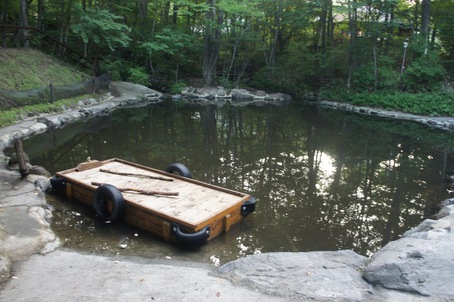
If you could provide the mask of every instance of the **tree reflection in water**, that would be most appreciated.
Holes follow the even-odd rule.
[[[117,110],[110,116],[71,125],[31,139],[24,144],[34,164],[41,164],[53,172],[73,167],[88,157],[101,160],[116,157],[162,169],[170,162],[182,162],[190,168],[194,178],[207,182],[252,194],[258,201],[256,213],[246,219],[244,223],[213,245],[207,248],[219,258],[228,260],[245,255],[261,252],[352,249],[361,254],[368,255],[431,215],[438,202],[448,197],[442,181],[453,162],[451,134],[409,123],[369,118],[336,111],[329,111],[307,106],[271,107],[220,107],[208,106],[197,108],[184,107],[173,104],[163,104],[146,107]]]

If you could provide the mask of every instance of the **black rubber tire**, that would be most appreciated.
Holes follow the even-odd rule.
[[[246,216],[255,211],[256,204],[256,200],[254,197],[250,196],[250,199],[242,204],[241,210],[241,214],[242,216]]]
[[[173,173],[176,172],[182,176],[187,178],[191,178],[192,180],[192,175],[189,169],[184,165],[180,163],[172,163],[166,167],[164,171],[169,173]]]
[[[100,186],[94,191],[93,198],[93,207],[97,216],[106,221],[116,221],[121,219],[124,215],[126,211],[126,205],[122,194],[114,185],[105,184]],[[111,203],[111,212],[107,208],[108,203]]]
[[[53,176],[50,180],[51,187],[56,190],[61,191],[65,190],[66,188],[66,186],[67,180],[64,178]]]
[[[197,248],[205,244],[206,244],[210,234],[210,226],[207,226],[202,229],[196,233],[188,234],[181,231],[179,226],[177,223],[173,222],[171,224],[172,231],[175,235],[178,243],[182,245],[182,247],[191,248]]]

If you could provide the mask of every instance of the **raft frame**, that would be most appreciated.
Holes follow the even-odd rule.
[[[192,179],[185,176],[178,175],[116,158],[102,161],[88,161],[80,164],[75,168],[57,172],[51,180],[52,187],[63,193],[69,198],[82,202],[94,208],[98,215],[105,220],[121,220],[151,233],[167,241],[171,241],[185,246],[198,247],[226,232],[233,226],[255,210],[255,199],[250,195]],[[146,195],[130,191],[114,191],[125,186],[130,187],[159,189],[162,194],[171,194],[178,193],[178,196]],[[115,216],[103,215],[99,208],[99,204],[106,204],[111,214],[115,206],[121,206],[123,201],[125,209],[121,208]],[[102,172],[104,168],[125,171],[131,171],[146,177],[118,175]],[[186,166],[176,163],[178,168]]]

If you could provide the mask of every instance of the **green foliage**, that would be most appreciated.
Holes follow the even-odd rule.
[[[137,84],[148,86],[149,84],[149,76],[144,67],[133,67],[128,70],[129,76],[127,79],[127,81]]]
[[[377,71],[377,85],[376,90],[386,90],[391,91],[398,88],[399,82],[399,73],[395,70],[391,64],[391,58],[383,58],[378,62]],[[374,66],[372,62],[363,65],[353,72],[353,89],[356,91],[373,91],[375,86],[375,81]]]
[[[415,1],[312,1],[290,0],[235,0],[203,1],[186,0],[128,1],[45,1],[43,14],[44,28],[55,38],[68,44],[80,53],[94,60],[93,72],[97,73],[100,60],[102,69],[110,71],[112,80],[128,80],[152,86],[157,89],[166,89],[181,79],[202,77],[203,63],[209,57],[202,49],[211,49],[213,72],[224,75],[226,79],[215,79],[227,87],[237,86],[234,76],[240,74],[254,80],[247,85],[270,91],[279,91],[295,94],[317,93],[320,88],[326,86],[325,79],[333,86],[337,83],[343,87],[348,83],[353,92],[378,91],[437,92],[440,83],[450,81],[442,66],[449,68],[448,75],[453,73],[454,34],[452,22],[454,3],[449,0],[432,1],[430,27],[437,34],[432,42],[411,29],[420,28],[420,8],[415,7]],[[13,79],[6,76],[0,84],[17,89],[12,84],[29,87],[37,86],[35,78],[45,73],[46,68],[34,72],[34,77]],[[28,1],[30,26],[37,26],[38,7],[34,1]],[[12,24],[18,24],[18,6],[7,5],[7,15]],[[401,77],[402,53],[402,41],[410,41],[404,62],[406,68]],[[204,39],[210,28],[220,30],[215,40]],[[32,45],[41,47],[45,41],[33,33]],[[53,55],[70,51],[53,47]],[[377,57],[377,75],[374,74],[374,57]],[[9,47],[16,42],[6,38]],[[17,32],[6,32],[7,36],[14,36]],[[211,10],[217,17],[209,17]],[[444,58],[443,64],[438,60]],[[0,75],[3,70],[0,64]]]
[[[102,59],[100,66],[102,71],[109,71],[111,80],[116,81],[126,81],[129,75],[127,71],[135,65],[133,63],[126,60],[119,58],[109,57],[103,60]]]
[[[77,35],[82,40],[84,44],[92,43],[97,50],[95,52],[107,47],[110,51],[114,51],[118,47],[127,47],[130,41],[128,34],[131,30],[127,25],[120,23],[123,18],[114,14],[107,10],[90,8],[85,11],[82,11],[79,21],[71,27],[73,33]]]
[[[187,87],[187,86],[186,82],[180,80],[176,83],[172,85],[171,84],[170,91],[168,91],[172,94],[178,94],[182,92],[183,88]]]
[[[160,56],[171,56],[171,61],[178,64],[192,61],[190,55],[194,52],[201,50],[201,45],[194,35],[190,35],[180,31],[177,31],[166,28],[163,29],[154,36],[153,41],[141,42],[139,48],[143,50],[149,58],[152,58]]]
[[[0,127],[4,127],[15,123],[20,120],[24,118],[30,113],[36,114],[45,113],[51,113],[62,112],[66,108],[75,108],[80,100],[90,97],[94,97],[91,95],[83,95],[77,97],[58,101],[53,103],[44,103],[32,105],[28,105],[21,107],[8,110],[0,110]]]
[[[34,50],[20,49],[0,49],[0,73],[1,77],[0,84],[0,89],[11,90],[28,90],[45,87],[48,87],[50,83],[57,86],[72,84],[87,80],[89,76],[62,62],[45,55],[42,53]]]
[[[454,95],[450,93],[420,93],[416,94],[412,93],[391,93],[387,92],[377,93],[350,93],[346,90],[338,89],[330,89],[328,90],[324,90],[320,95],[321,99],[326,99],[349,103],[355,105],[372,107],[411,113],[420,115],[439,116],[454,116]]]
[[[403,86],[406,90],[414,92],[425,91],[429,92],[438,90],[440,87],[445,77],[446,73],[444,69],[440,63],[437,56],[432,53],[422,56],[410,64],[403,74],[402,79]]]

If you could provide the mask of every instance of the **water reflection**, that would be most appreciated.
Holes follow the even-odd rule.
[[[84,249],[97,253],[108,252],[154,257],[179,257],[221,263],[250,254],[274,251],[298,251],[352,249],[361,254],[368,255],[431,215],[436,203],[448,197],[443,182],[447,167],[452,167],[452,138],[448,133],[432,130],[419,125],[383,120],[376,120],[334,111],[319,110],[313,107],[272,107],[250,108],[206,106],[198,109],[168,104],[118,110],[110,116],[71,125],[33,138],[23,144],[33,163],[42,165],[54,172],[73,167],[88,157],[101,160],[116,157],[162,169],[170,162],[181,162],[187,165],[196,179],[252,194],[258,201],[256,212],[227,234],[203,247],[200,251],[188,253],[138,230],[123,225],[105,226],[91,216],[91,209],[75,210],[72,202],[54,201],[57,206],[54,228],[64,238],[66,246]],[[126,243],[127,248],[121,248],[119,242]]]

